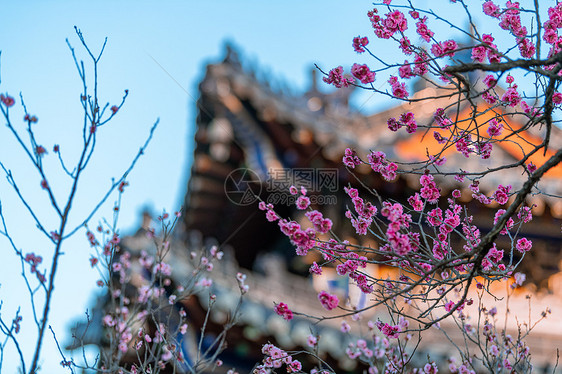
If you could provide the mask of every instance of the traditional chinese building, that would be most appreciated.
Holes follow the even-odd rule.
[[[354,111],[349,104],[350,89],[341,89],[329,94],[322,93],[317,87],[314,73],[311,88],[302,95],[289,95],[273,89],[244,68],[233,50],[229,48],[223,62],[209,65],[200,87],[195,151],[185,201],[185,230],[198,230],[205,237],[215,237],[221,245],[232,245],[238,263],[244,268],[257,270],[254,263],[262,253],[277,252],[289,257],[290,245],[275,223],[267,222],[256,209],[256,196],[264,201],[273,203],[281,216],[298,219],[298,212],[287,202],[289,185],[305,186],[317,201],[314,206],[324,211],[325,216],[332,218],[340,238],[347,238],[367,247],[370,239],[356,237],[352,228],[342,220],[348,202],[341,191],[348,183],[358,187],[358,181],[343,166],[341,160],[346,147],[352,147],[363,158],[372,150],[385,152],[388,158],[409,162],[421,161],[429,154],[436,154],[441,146],[424,130],[412,135],[404,131],[390,132],[386,120],[411,110],[419,124],[432,124],[435,108],[444,107],[455,97],[435,99],[430,105],[425,101],[401,104],[375,114],[366,116]],[[559,271],[558,265],[562,258],[560,231],[562,212],[562,199],[556,198],[562,194],[562,164],[545,175],[539,186],[542,194],[532,193],[527,202],[533,206],[534,220],[522,228],[522,233],[533,241],[534,249],[523,263],[523,269],[534,284],[546,288],[550,276]],[[491,158],[481,159],[477,156],[466,158],[451,147],[440,155],[448,160],[439,170],[445,173],[457,173],[461,170],[482,170],[516,162],[536,144],[542,142],[543,130],[525,130],[515,140],[496,143]],[[402,202],[419,187],[419,175],[405,174],[389,183],[365,166],[355,171],[365,185],[376,190],[384,198],[389,197]],[[472,192],[452,178],[440,179],[443,196],[455,188],[463,189],[462,201],[467,204],[483,232],[492,227],[493,212],[472,200]],[[524,181],[523,168],[502,170],[486,177],[479,183],[483,192],[491,194],[499,184],[521,186]],[[545,154],[538,152],[528,160],[540,166],[553,154],[557,144],[562,144],[562,131],[554,127],[551,136],[551,147]],[[413,98],[440,96],[435,88],[418,84]],[[522,127],[516,116],[505,116],[506,127],[517,129]],[[460,118],[469,118],[468,108],[460,108]],[[298,265],[289,265],[295,272],[299,272]]]

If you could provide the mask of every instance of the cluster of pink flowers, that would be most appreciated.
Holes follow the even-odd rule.
[[[305,213],[305,215],[314,226],[303,230],[298,222],[282,219],[274,212],[274,208],[272,204],[266,204],[263,201],[258,204],[259,210],[266,210],[266,217],[270,222],[279,221],[278,224],[283,234],[290,238],[292,244],[296,245],[296,253],[301,256],[306,255],[306,253],[316,245],[316,234],[325,234],[331,230],[333,224],[331,220],[324,217],[322,213],[316,210],[312,210]],[[307,190],[302,186],[299,193],[301,193],[296,202],[297,208],[301,210],[307,209],[310,205],[310,199],[306,196]],[[296,186],[290,186],[289,192],[293,195],[299,194]]]
[[[33,253],[27,253],[25,257],[24,261],[30,264],[31,268],[30,269],[31,273],[35,273],[37,278],[39,282],[44,283],[46,280],[45,274],[41,274],[38,270],[37,267],[41,262],[42,264],[42,258],[41,256],[37,256]]]
[[[408,93],[404,83],[399,81],[397,77],[393,76],[391,76],[388,82],[392,88],[392,95],[397,98],[403,99],[408,97]]]
[[[393,204],[385,201],[381,210],[382,215],[389,220],[386,233],[387,244],[380,249],[391,251],[400,256],[408,255],[408,253],[417,251],[419,244],[419,233],[412,232],[407,230],[412,220],[410,215],[404,212],[403,206],[399,203],[395,203]],[[405,229],[405,233],[400,230]]]
[[[273,209],[274,208],[272,204],[266,204],[264,201],[260,202],[258,206],[260,210],[266,211],[266,218],[269,222],[273,222],[278,220],[279,218],[278,216]]]
[[[15,99],[7,94],[6,95],[2,94],[0,94],[0,102],[1,102],[8,108],[14,105],[15,103]]]
[[[439,126],[439,127],[447,129],[453,124],[452,120],[448,117],[443,108],[437,108],[434,114],[434,119]],[[434,135],[435,137],[435,132]]]
[[[402,51],[405,55],[411,55],[414,51],[410,40],[405,36],[404,36],[400,39],[399,44],[399,46]]]
[[[119,280],[122,284],[126,281],[127,277],[127,271],[130,269],[131,265],[130,259],[131,257],[129,252],[123,252],[112,264],[112,268],[113,272],[119,274]],[[168,279],[165,283],[165,285],[170,285],[170,280]]]
[[[494,197],[498,204],[503,205],[507,203],[509,198],[509,191],[511,190],[512,186],[510,185],[504,186],[500,184],[497,189],[494,193]]]
[[[526,170],[531,174],[535,172],[537,169],[536,165],[532,162],[529,162],[529,164],[525,166]]]
[[[406,112],[401,114],[399,120],[396,120],[396,118],[389,118],[387,121],[388,128],[392,131],[398,131],[402,126],[406,126],[406,130],[408,133],[412,133],[416,132],[417,128],[417,123],[414,116],[413,112]]]
[[[293,312],[288,308],[287,304],[281,302],[277,304],[276,304],[274,308],[274,312],[279,315],[283,317],[285,320],[289,320],[293,319]]]
[[[386,18],[381,17],[378,13],[378,9],[374,9],[368,12],[368,15],[375,34],[378,37],[382,39],[388,39],[393,36],[396,32],[402,33],[408,28],[407,21],[403,13],[397,10],[391,12],[386,14]]]
[[[495,243],[493,243],[492,247],[486,255],[482,261],[482,269],[485,271],[489,271],[495,265],[499,271],[505,271],[506,267],[501,261],[502,261],[504,254],[504,250],[498,250]]]
[[[416,22],[416,27],[417,27],[416,31],[420,36],[423,40],[429,43],[434,34],[434,32],[429,29],[427,25],[427,17],[421,17],[423,18],[419,18],[417,24]]]
[[[373,287],[369,282],[368,278],[362,273],[357,270],[360,268],[366,268],[367,258],[363,256],[360,256],[354,252],[350,252],[347,256],[348,259],[342,264],[337,265],[336,270],[339,275],[343,275],[348,274],[350,278],[354,280],[357,286],[363,293],[368,294],[372,293]]]
[[[562,6],[559,2],[555,7],[550,7],[548,10],[549,19],[544,22],[543,25],[544,31],[542,39],[547,43],[553,45],[553,46],[559,42],[558,29],[562,27]]]
[[[305,215],[313,225],[314,229],[319,233],[324,234],[329,232],[333,225],[332,221],[328,218],[324,218],[322,213],[316,210],[311,210],[313,211],[306,212]]]
[[[520,272],[516,272],[514,275],[514,283],[512,286],[512,288],[516,288],[518,286],[522,286],[526,279],[526,275],[525,274]]]
[[[493,43],[494,37],[490,34],[482,34],[482,44],[477,46],[472,49],[472,57],[475,61],[480,62],[484,62],[488,58],[489,63],[499,63],[501,60],[501,56],[497,50],[497,46]]]
[[[487,74],[482,81],[488,88],[493,88],[498,84],[498,80],[491,74]]]
[[[311,274],[315,274],[320,275],[322,274],[322,270],[321,266],[316,263],[318,262],[313,262],[309,269],[309,271]]]
[[[446,55],[450,57],[454,56],[454,54],[458,47],[456,41],[450,39],[446,41],[433,44],[431,48],[431,51],[435,57],[441,57]]]
[[[429,174],[425,174],[420,177],[420,183],[422,187],[420,190],[420,194],[422,198],[426,199],[428,203],[433,204],[437,203],[440,196],[440,189],[435,182],[434,177]]]
[[[368,161],[373,171],[380,173],[385,180],[390,181],[394,180],[396,177],[397,166],[395,163],[387,161],[385,153],[380,151],[373,151],[368,156]]]
[[[510,86],[502,96],[501,99],[503,102],[512,107],[514,107],[521,102],[521,97],[517,90],[518,85],[514,84],[514,85]]]
[[[351,341],[346,349],[347,356],[351,359],[354,360],[362,356],[364,357],[365,361],[368,361],[374,357],[381,358],[380,355],[385,353],[385,351],[381,349],[375,349],[376,353],[368,347],[367,342],[363,339],[358,339],[355,344]],[[375,367],[369,368],[369,373],[371,373]]]
[[[343,66],[339,66],[334,68],[329,71],[328,77],[323,77],[323,81],[326,83],[331,84],[338,88],[347,87],[353,83],[353,79],[349,75],[344,75]]]
[[[86,235],[91,247],[95,247],[95,246],[99,245],[99,243],[96,238],[94,234],[94,233],[89,230],[87,230],[86,233]]]
[[[403,66],[402,64],[399,68],[399,75],[401,78],[408,79],[415,76],[415,75],[412,71],[411,65],[408,60],[405,60]]]
[[[429,58],[425,52],[423,51],[418,52],[420,53],[416,53],[414,60],[414,66],[413,73],[416,75],[421,76],[425,75],[428,71],[428,64]]]
[[[387,337],[390,338],[398,338],[399,334],[401,331],[401,327],[398,325],[390,325],[379,320],[377,320],[376,325],[379,330]]]
[[[345,153],[344,151],[343,161],[342,159],[343,164],[352,169],[354,169],[354,168],[362,163],[360,159],[357,155],[355,151],[350,148],[346,148]]]
[[[303,210],[307,209],[310,205],[310,198],[306,196],[307,190],[303,187],[301,187],[301,195],[297,198],[296,202],[296,206],[299,210]]]
[[[410,196],[407,200],[414,210],[418,212],[422,211],[424,207],[424,203],[421,198],[421,197],[417,191],[415,194]]]
[[[517,217],[525,223],[527,223],[531,221],[533,217],[531,207],[523,206],[519,211],[517,215]]]
[[[442,136],[439,132],[435,131],[433,133],[434,139],[439,143],[437,144],[442,144],[446,143],[447,139],[447,138]]]
[[[37,156],[38,157],[42,157],[47,154],[47,151],[43,146],[39,145],[35,147],[35,153]]]
[[[503,127],[503,123],[498,121],[494,118],[488,122],[488,127],[487,132],[490,137],[496,137],[501,135]]]
[[[153,256],[149,256],[147,252],[143,250],[141,251],[141,255],[139,259],[139,263],[146,269],[149,270],[151,269],[154,262],[154,258]]]
[[[354,218],[349,210],[345,213],[346,217],[351,220],[351,222],[357,233],[361,235],[366,235],[368,229],[372,222],[375,215],[376,215],[377,211],[376,207],[369,202],[365,202],[359,195],[357,189],[352,188],[344,187],[344,190],[352,200],[357,216],[358,217]]]
[[[272,344],[265,344],[262,348],[262,352],[266,357],[262,360],[263,363],[255,368],[253,372],[255,374],[269,374],[272,369],[280,368],[285,365],[287,373],[297,373],[302,371],[302,365],[300,361],[296,360],[288,353],[280,348],[277,347]]]
[[[162,275],[166,276],[170,276],[171,274],[172,269],[170,265],[162,261],[156,263],[152,270],[155,275],[161,274]],[[208,271],[212,270],[212,264],[208,263],[208,261],[207,260],[205,266]]]
[[[37,116],[28,114],[25,114],[24,117],[24,121],[25,121],[31,124],[32,123],[37,123],[38,121],[38,120]]]
[[[520,103],[520,106],[526,114],[532,117],[536,117],[542,114],[542,111],[538,108],[530,105],[525,101],[522,100]],[[556,93],[553,96],[553,103],[558,106],[558,99],[555,100]],[[562,95],[559,96],[560,103],[562,103]]]
[[[476,154],[480,155],[481,159],[486,159],[490,158],[493,147],[492,143],[485,141],[483,142],[476,142],[475,147]]]
[[[367,37],[362,37],[358,36],[358,37],[353,38],[353,42],[352,44],[354,49],[357,53],[361,53],[365,52],[365,48],[364,47],[368,45],[369,41]]]
[[[518,239],[516,244],[516,248],[519,252],[524,253],[530,251],[532,247],[532,242],[526,238],[522,238]]]
[[[375,73],[369,69],[367,65],[364,64],[362,65],[356,63],[352,65],[351,71],[352,75],[360,81],[361,83],[366,84],[374,82],[375,78]]]
[[[382,20],[382,23],[384,26],[392,35],[397,32],[404,32],[407,28],[407,21],[403,13],[397,10],[396,10],[386,14],[387,18]]]
[[[442,223],[443,218],[442,209],[438,207],[433,209],[427,213],[426,219],[429,224],[434,227],[439,227]]]
[[[499,18],[500,14],[500,8],[492,1],[486,1],[483,5],[483,12],[487,15],[495,18]]]
[[[220,261],[224,255],[225,254],[221,251],[219,251],[219,249],[215,244],[214,247],[213,245],[209,251],[209,252],[211,255],[211,257],[215,258]],[[178,213],[176,213],[176,217]]]
[[[500,231],[501,236],[502,235],[508,235],[509,230],[513,229],[514,224],[514,220],[510,217],[507,221],[504,228]],[[498,223],[500,218],[505,214],[506,210],[504,209],[498,209],[494,217],[494,224]]]
[[[292,244],[296,246],[296,252],[298,255],[303,256],[307,254],[309,250],[315,246],[315,239],[316,233],[313,228],[309,228],[302,230],[300,225],[296,222],[292,221],[288,221],[285,219],[280,219],[278,223],[281,230],[286,236],[290,238]]]
[[[242,295],[246,294],[249,290],[249,286],[245,284],[245,281],[247,276],[244,274],[240,272],[238,272],[236,276],[237,282]]]
[[[444,237],[440,235],[450,234],[455,228],[459,226],[461,222],[460,215],[462,211],[462,206],[455,203],[453,199],[449,199],[449,208],[445,210],[445,215],[444,224],[440,227],[439,232],[438,238],[443,239]]]
[[[493,200],[494,199],[488,197],[479,190],[479,182],[480,181],[476,180],[474,182],[469,185],[469,189],[473,192],[472,197],[481,203],[485,205],[490,204]]]
[[[502,29],[510,31],[514,35],[519,38],[523,38],[527,35],[527,31],[526,27],[522,26],[521,22],[519,6],[521,5],[517,2],[506,1],[506,8],[501,12],[499,25]]]
[[[318,298],[322,305],[326,310],[332,310],[336,308],[339,304],[339,300],[337,296],[329,293],[325,291],[321,291],[318,295]]]
[[[467,135],[454,137],[455,145],[456,150],[460,153],[467,158],[468,158],[473,151],[473,148],[471,142],[471,138],[470,134]]]
[[[457,365],[457,360],[453,357],[449,359],[449,363],[448,367],[451,373],[468,374],[476,374],[476,372],[472,369],[470,369],[470,364],[468,363],[464,363],[464,362],[459,365]]]
[[[444,306],[446,312],[451,312],[449,311],[455,310],[459,312],[459,315],[463,310],[466,304],[471,305],[472,305],[473,301],[470,299],[462,302],[462,303],[451,300],[447,301]]]
[[[431,226],[439,228],[437,236],[434,240],[434,244],[432,250],[434,258],[438,260],[442,260],[450,254],[449,236],[452,231],[461,224],[460,214],[462,209],[460,205],[456,204],[453,199],[449,199],[449,209],[445,209],[445,219],[443,219],[443,212],[441,208],[437,207],[428,212],[426,218],[427,221]]]
[[[369,278],[363,273],[359,271],[360,268],[365,269],[368,260],[365,256],[361,256],[347,248],[349,242],[345,241],[340,243],[334,239],[331,239],[326,242],[319,243],[318,246],[325,260],[329,262],[337,261],[341,262],[336,267],[337,274],[342,276],[347,274],[356,284],[361,291],[366,294],[370,294],[373,290],[372,284],[369,284]],[[315,263],[310,268],[310,273],[321,274],[321,268]]]
[[[126,353],[129,347],[129,343],[132,341],[133,337],[130,326],[128,326],[127,321],[129,314],[129,309],[125,306],[117,309],[114,314],[108,314],[103,317],[102,321],[104,325],[113,329],[115,334],[118,339],[118,350],[122,353]],[[152,338],[149,339],[152,341]]]
[[[113,234],[110,239],[106,240],[103,246],[103,255],[108,257],[112,255],[120,242],[120,238],[118,233],[113,233]],[[89,239],[91,238],[87,235]],[[92,243],[91,241],[90,244]]]
[[[534,43],[527,38],[524,38],[519,40],[518,45],[521,56],[525,58],[532,58],[536,51],[536,47],[535,47]]]

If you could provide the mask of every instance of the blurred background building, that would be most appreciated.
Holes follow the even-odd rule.
[[[239,299],[235,275],[241,271],[247,274],[250,290],[244,302],[239,323],[230,333],[224,361],[246,373],[261,357],[261,345],[270,342],[288,350],[307,350],[306,339],[310,333],[322,335],[319,352],[326,361],[343,372],[359,370],[344,352],[350,339],[339,330],[339,322],[330,320],[317,326],[300,317],[287,322],[272,312],[273,303],[283,301],[299,312],[310,315],[328,315],[317,300],[317,292],[324,289],[337,294],[351,307],[368,305],[369,301],[348,279],[327,270],[320,276],[311,277],[308,270],[313,261],[321,260],[317,253],[311,252],[305,257],[297,257],[291,244],[275,223],[268,222],[257,207],[258,199],[274,204],[278,214],[306,225],[304,214],[295,208],[288,190],[291,185],[306,187],[314,207],[334,221],[334,230],[340,238],[365,247],[377,248],[378,244],[371,236],[359,236],[343,216],[350,202],[342,188],[349,185],[359,188],[363,197],[368,196],[368,189],[376,189],[383,199],[390,198],[402,203],[419,188],[418,176],[400,174],[394,182],[387,182],[365,165],[357,168],[353,176],[341,163],[345,148],[351,147],[364,157],[371,151],[384,151],[388,158],[412,162],[420,161],[436,150],[435,139],[421,130],[412,135],[404,131],[390,132],[386,120],[411,110],[420,124],[431,124],[435,108],[445,106],[452,98],[437,99],[429,106],[427,102],[405,103],[371,115],[362,115],[348,105],[352,88],[339,89],[327,95],[318,86],[317,70],[312,69],[310,89],[302,95],[274,89],[241,61],[235,49],[227,46],[223,61],[207,65],[205,75],[199,86],[196,144],[185,199],[183,220],[176,230],[171,264],[178,269],[187,269],[186,254],[193,249],[218,244],[227,255],[215,277],[213,292],[221,302],[213,311],[208,333],[216,335]],[[526,293],[533,292],[533,310],[538,313],[546,308],[562,307],[562,277],[559,272],[562,258],[562,243],[560,236],[562,201],[550,196],[562,193],[562,165],[547,174],[539,186],[545,194],[533,194],[527,203],[533,206],[534,220],[523,227],[520,233],[533,241],[533,248],[519,269],[528,275],[526,288],[510,300],[510,309],[517,311],[528,311]],[[466,158],[451,150],[443,154],[448,160],[441,170],[445,172],[488,168],[518,160],[529,146],[541,141],[541,133],[525,130],[511,143],[497,144],[490,159]],[[562,347],[562,325],[548,320],[540,324],[529,339],[537,369],[552,368],[556,361],[556,347]],[[483,234],[491,228],[496,206],[484,207],[472,199],[472,191],[452,178],[440,178],[439,183],[444,196],[457,187],[462,191],[461,202],[469,208]],[[430,353],[434,360],[445,361],[453,352],[438,330],[426,331],[417,355],[421,363]],[[501,184],[522,185],[524,176],[519,168],[494,173],[480,182],[481,190],[489,195]],[[193,333],[197,335],[208,306],[203,295],[195,302],[191,299],[186,307],[193,311]],[[138,234],[123,240],[123,247],[137,254],[151,246],[142,229]],[[436,87],[421,81],[415,85],[414,98],[439,96]],[[393,271],[381,266],[371,266],[366,270],[373,275],[384,277]],[[562,144],[562,131],[553,127],[551,144]],[[190,273],[177,270],[173,272],[174,282],[181,283]],[[455,341],[462,338],[452,325],[442,324]],[[384,310],[374,309],[365,314],[370,319],[383,318]],[[539,167],[549,155],[533,155],[531,160]],[[522,127],[515,115],[506,125],[514,129]],[[499,239],[498,247],[510,246],[508,239]],[[508,328],[516,337],[517,327],[514,321]],[[468,116],[467,108],[460,108],[461,115]]]

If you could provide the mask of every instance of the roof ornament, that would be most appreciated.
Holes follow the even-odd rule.
[[[241,69],[241,64],[238,51],[236,49],[233,43],[229,42],[225,42],[225,54],[224,63],[226,63],[236,67],[240,67]]]
[[[309,93],[319,93],[318,89],[317,80],[317,68],[315,67],[311,69],[310,82],[310,86]]]

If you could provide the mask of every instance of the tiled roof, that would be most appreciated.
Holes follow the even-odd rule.
[[[208,99],[221,103],[238,117],[248,119],[244,110],[239,110],[241,102],[248,102],[257,115],[252,121],[275,122],[278,126],[289,124],[294,128],[291,140],[296,143],[311,141],[320,148],[321,154],[327,159],[339,164],[345,148],[350,147],[356,149],[359,155],[364,157],[372,150],[383,150],[389,159],[411,162],[427,159],[427,154],[435,154],[441,149],[433,137],[433,131],[424,131],[423,125],[428,126],[433,122],[433,113],[437,107],[447,107],[456,102],[456,96],[432,87],[426,87],[413,94],[414,100],[431,97],[436,97],[432,102],[423,101],[405,102],[375,114],[365,115],[353,111],[348,104],[349,89],[340,89],[331,94],[322,94],[314,85],[310,91],[300,95],[276,92],[242,68],[240,64],[231,62],[228,58],[221,63],[208,65],[206,75],[201,85],[201,94]],[[534,144],[539,144],[546,129],[526,129],[505,141],[497,143],[490,159],[482,161],[476,154],[466,159],[451,147],[442,154],[449,160],[440,170],[444,172],[453,173],[474,168],[484,170],[497,167],[505,163],[516,163],[521,157],[523,152],[528,153]],[[534,203],[538,199],[550,206],[555,216],[562,217],[562,205],[559,200],[548,195],[562,196],[562,164],[547,173],[538,186],[546,195],[537,195],[532,198]],[[488,176],[481,181],[482,191],[492,193],[499,183],[521,186],[524,181],[523,169],[519,167],[498,172]],[[253,135],[265,148],[266,166],[279,166],[283,164],[269,144],[272,139],[262,132],[259,125],[249,129],[233,129],[234,135],[243,138],[244,131]],[[413,112],[420,127],[416,134],[408,134],[403,130],[394,133],[388,129],[386,122],[391,117],[397,118],[405,111]],[[554,126],[551,131],[551,145],[546,155],[539,151],[528,159],[539,167],[562,143],[562,131]],[[521,116],[514,116],[506,109],[505,126],[515,130],[522,128]],[[469,108],[460,107],[458,126],[463,126],[463,120],[470,117]],[[457,183],[451,178],[441,180],[442,185],[457,188]],[[248,166],[257,166],[251,159],[252,151],[246,151]],[[482,122],[492,117],[494,112],[490,111],[478,119]],[[479,106],[479,110],[485,110],[484,106]]]

